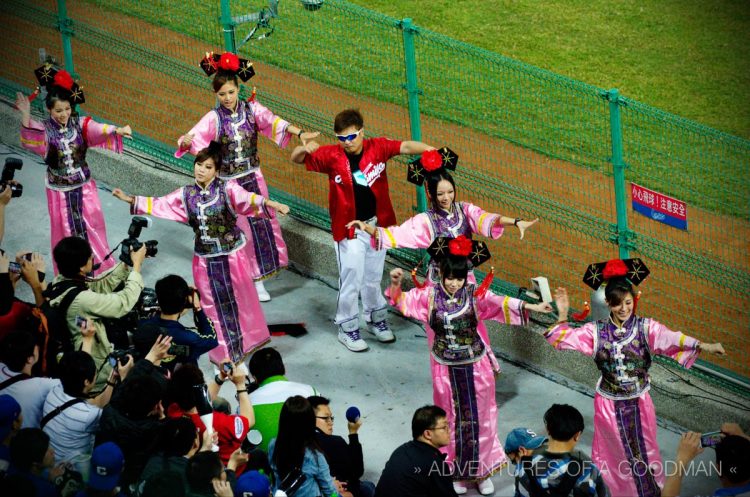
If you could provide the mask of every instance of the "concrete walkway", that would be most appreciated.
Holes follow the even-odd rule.
[[[364,337],[370,345],[370,351],[356,354],[348,351],[337,340],[332,321],[337,291],[319,280],[307,278],[291,271],[284,271],[280,277],[265,284],[274,299],[263,305],[268,323],[304,322],[310,333],[299,338],[285,337],[272,338],[272,344],[284,357],[289,379],[312,384],[324,395],[332,399],[332,410],[337,419],[333,432],[346,437],[345,409],[353,404],[361,410],[364,422],[360,434],[365,454],[365,478],[376,482],[392,450],[410,438],[410,420],[415,408],[433,402],[426,336],[421,327],[394,314],[389,318],[398,341],[391,344],[380,344],[365,332]],[[593,430],[593,398],[581,392],[591,388],[570,388],[504,361],[503,374],[497,379],[498,423],[502,441],[510,429],[521,425],[543,433],[542,413],[554,402],[575,405],[584,415],[587,427],[578,448],[590,453]],[[49,225],[44,188],[44,167],[38,157],[21,152],[19,147],[0,144],[0,166],[8,156],[22,157],[25,166],[16,178],[25,185],[23,197],[12,200],[6,211],[6,235],[1,247],[12,253],[22,249],[38,251],[44,255],[51,274],[51,252],[49,244]],[[144,262],[144,279],[151,288],[159,277],[170,273],[179,274],[191,282],[192,231],[188,226],[155,219],[153,226],[143,231],[142,240],[155,239],[159,241],[157,258]],[[112,248],[125,236],[130,219],[127,205],[113,198],[106,186],[100,183],[100,195],[106,219],[109,242]],[[686,478],[682,495],[710,495],[719,484],[716,475]],[[679,439],[677,431],[660,427],[658,436],[664,459],[673,459]],[[512,466],[493,476],[497,496],[513,496]],[[695,460],[707,471],[714,458],[713,450],[707,450]],[[20,283],[18,295],[27,300],[33,299],[27,287]],[[227,398],[233,399],[231,387],[225,387]],[[479,495],[473,488],[468,495]],[[519,328],[516,333],[531,333]],[[213,376],[206,363],[204,370]]]

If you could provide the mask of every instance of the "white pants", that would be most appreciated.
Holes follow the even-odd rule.
[[[370,242],[371,236],[365,232],[357,230],[355,239],[344,239],[335,244],[339,274],[339,290],[335,320],[335,324],[340,325],[344,331],[354,331],[359,329],[359,304],[358,299],[361,295],[366,322],[372,321],[375,313],[374,320],[379,321],[384,319],[387,311],[387,304],[381,289],[381,282],[384,265],[386,250],[376,250],[371,247]]]

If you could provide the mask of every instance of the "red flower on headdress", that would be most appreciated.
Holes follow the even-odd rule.
[[[74,80],[68,72],[64,70],[58,70],[53,79],[53,85],[64,89],[68,91],[71,91],[74,84]]]
[[[448,246],[449,251],[451,255],[463,257],[467,257],[471,252],[472,246],[472,242],[464,235],[459,235],[459,236],[449,241]]]
[[[421,164],[426,171],[430,172],[439,169],[442,165],[442,159],[440,153],[436,150],[430,150],[424,152],[420,160]]]
[[[239,70],[240,64],[239,58],[234,54],[230,52],[226,52],[221,55],[219,63],[219,68],[226,71],[236,72]]]
[[[604,280],[608,280],[615,277],[619,277],[626,276],[628,272],[628,269],[625,263],[620,259],[614,259],[607,262],[603,270],[603,276]]]

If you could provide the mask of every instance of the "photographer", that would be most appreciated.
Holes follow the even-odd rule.
[[[41,305],[44,301],[43,292],[46,287],[44,282],[45,272],[45,265],[43,257],[38,253],[34,253],[27,251],[20,251],[16,256],[15,262],[11,262],[0,248],[0,338],[12,330],[29,327],[28,323],[32,316],[33,307]],[[21,278],[30,286],[34,294],[35,303],[28,303],[15,297],[15,288]]]
[[[218,345],[216,331],[211,321],[206,315],[201,306],[199,294],[195,288],[189,286],[183,278],[177,275],[168,275],[157,281],[155,287],[158,303],[161,311],[160,315],[142,321],[133,338],[137,348],[145,349],[146,345],[154,342],[158,334],[172,336],[172,345],[181,348],[188,348],[183,351],[178,351],[174,360],[163,362],[163,366],[172,371],[177,363],[189,363],[197,365],[199,357]],[[187,328],[178,321],[186,312],[192,308],[195,328]]]
[[[10,184],[0,190],[0,245],[2,242],[4,234],[5,220],[5,209],[12,197],[12,188]],[[18,183],[12,180],[11,184],[16,184]]]
[[[150,455],[154,453],[165,415],[162,401],[167,385],[166,379],[157,373],[155,366],[166,357],[170,344],[170,337],[164,336],[158,338],[144,359],[137,360],[127,377],[114,393],[109,405],[104,407],[96,437],[96,446],[109,441],[116,443],[124,453],[127,464],[121,475],[120,483],[123,488],[127,488],[136,482]]]
[[[76,237],[68,237],[61,240],[54,248],[53,255],[60,274],[55,278],[46,293],[52,307],[60,307],[68,291],[80,291],[65,310],[65,320],[72,339],[72,344],[75,349],[80,347],[82,339],[80,329],[88,324],[82,320],[91,320],[96,330],[91,353],[98,371],[94,388],[98,390],[103,388],[112,370],[107,358],[113,349],[101,318],[118,318],[124,316],[136,305],[144,285],[140,270],[146,255],[146,245],[130,253],[132,260],[132,270],[123,263],[118,264],[112,271],[97,279],[87,279],[93,268],[93,255],[90,245],[86,240]],[[123,283],[124,287],[118,291],[114,290]]]

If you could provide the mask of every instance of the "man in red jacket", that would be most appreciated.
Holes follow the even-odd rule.
[[[346,227],[347,222],[358,219],[373,225],[391,226],[397,223],[389,195],[386,168],[386,161],[399,154],[420,154],[434,147],[415,141],[398,141],[380,137],[365,139],[362,115],[357,110],[347,109],[336,115],[333,127],[340,144],[321,146],[312,140],[294,149],[290,160],[306,166],[307,170],[327,174],[329,178],[329,210],[340,278],[340,284],[335,321],[338,328],[338,340],[350,350],[357,352],[367,350],[368,346],[359,335],[359,308],[358,299],[361,294],[365,317],[370,332],[381,342],[393,342],[395,338],[386,321],[387,305],[381,291],[381,281],[386,251],[373,250],[370,243],[370,235],[362,231],[349,232]]]

